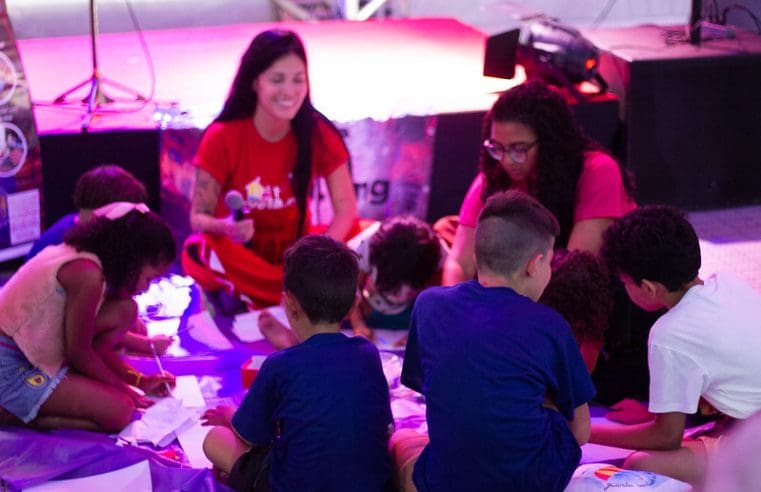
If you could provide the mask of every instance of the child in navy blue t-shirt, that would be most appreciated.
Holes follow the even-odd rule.
[[[285,309],[290,324],[301,343],[267,357],[238,411],[220,406],[204,415],[208,423],[227,424],[212,429],[204,443],[204,451],[217,468],[230,475],[231,485],[249,490],[266,482],[270,490],[317,491],[382,491],[389,479],[391,470],[387,447],[389,432],[392,422],[388,389],[377,349],[363,337],[349,338],[339,332],[339,324],[354,304],[357,285],[358,267],[356,255],[344,245],[324,236],[305,236],[286,252],[284,265]]]
[[[416,460],[414,448],[420,437],[412,436],[413,445],[404,442],[410,431],[397,433],[392,440],[402,487],[409,487],[410,473],[418,491],[563,491],[580,459],[580,445],[588,440],[590,424],[588,402],[594,395],[594,387],[567,322],[557,312],[536,302],[550,279],[554,237],[559,233],[556,218],[534,199],[519,191],[493,195],[482,210],[475,233],[475,251],[478,279],[447,287],[434,287],[420,294],[414,307],[402,375],[402,383],[426,396],[429,441]]]

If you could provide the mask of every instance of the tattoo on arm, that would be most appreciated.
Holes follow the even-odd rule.
[[[219,196],[221,185],[207,172],[201,169],[197,169],[195,183],[192,200],[192,214],[204,214],[213,216]]]

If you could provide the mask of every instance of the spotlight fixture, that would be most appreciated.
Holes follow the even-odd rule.
[[[597,47],[582,35],[578,30],[547,18],[542,18],[524,23],[521,27],[516,61],[525,67],[527,78],[540,78],[550,83],[567,87],[578,99],[583,99],[575,84],[586,81],[595,83],[601,93],[607,89],[607,84],[598,72],[599,54]]]

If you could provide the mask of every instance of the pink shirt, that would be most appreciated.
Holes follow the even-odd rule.
[[[622,178],[618,164],[607,153],[596,151],[585,152],[585,158],[582,171],[577,185],[576,202],[574,213],[574,224],[583,220],[599,218],[618,218],[637,207],[636,204],[628,194],[624,187]],[[478,216],[484,205],[481,196],[485,178],[484,173],[479,173],[472,183],[466,195],[460,210],[460,224],[475,228]]]

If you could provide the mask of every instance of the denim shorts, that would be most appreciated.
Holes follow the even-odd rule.
[[[39,369],[32,365],[11,338],[0,335],[0,405],[8,411],[26,423],[35,419],[40,408],[67,373],[67,367],[62,367],[52,379]]]

